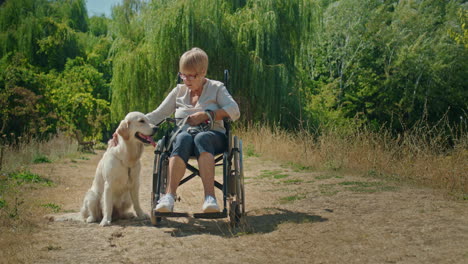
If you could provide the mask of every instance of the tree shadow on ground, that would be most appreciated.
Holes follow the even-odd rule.
[[[229,222],[229,219],[207,220],[203,219],[187,218],[189,222],[181,222],[173,220],[169,218],[162,221],[160,228],[165,229],[164,232],[169,233],[174,237],[182,237],[206,234],[227,237],[237,237],[242,235],[270,233],[276,230],[280,224],[289,223],[301,224],[308,223],[318,223],[327,221],[328,219],[320,216],[299,212],[295,212],[278,208],[268,208],[246,213],[247,215],[238,227],[232,227]]]

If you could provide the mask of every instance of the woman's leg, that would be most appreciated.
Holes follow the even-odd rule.
[[[168,178],[168,184],[165,192],[175,195],[180,182],[185,173],[186,167],[186,163],[190,157],[193,151],[193,137],[186,132],[181,132],[176,138],[173,144],[173,150],[169,159]]]
[[[202,132],[196,135],[194,139],[194,143],[195,147],[194,152],[198,159],[199,168],[200,174],[204,188],[205,193],[205,197],[209,195],[215,197],[214,186],[215,170],[215,166],[214,155],[218,153],[222,153],[226,147],[226,138],[224,134],[220,132],[214,131],[209,131],[205,132]]]
[[[192,152],[193,148],[193,140],[192,136],[185,132],[181,132],[176,138],[173,144],[173,150],[169,159],[168,173],[167,178],[168,184],[166,188],[166,194],[159,200],[155,210],[159,212],[172,212],[173,210],[176,194],[177,189],[186,169],[186,163]]]
[[[180,156],[173,156],[169,158],[168,177],[168,182],[166,190],[166,193],[169,193],[175,196],[176,195],[176,191],[182,178],[184,175],[186,168],[185,162],[183,160]]]
[[[214,187],[215,167],[214,157],[211,153],[207,152],[202,152],[204,153],[201,153],[198,159],[199,169],[203,184],[205,197],[209,195],[215,197]]]

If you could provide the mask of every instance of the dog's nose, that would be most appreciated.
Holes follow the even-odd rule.
[[[156,127],[153,127],[152,131],[153,129],[153,134],[155,134],[157,132],[158,128],[159,127],[154,126]]]

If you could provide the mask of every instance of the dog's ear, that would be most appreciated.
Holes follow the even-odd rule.
[[[130,139],[129,130],[129,121],[123,120],[122,120],[116,132],[125,140],[129,140]]]

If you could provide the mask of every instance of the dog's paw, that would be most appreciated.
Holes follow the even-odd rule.
[[[104,227],[105,226],[110,226],[111,225],[111,221],[109,220],[104,219],[100,222],[100,226]]]
[[[91,223],[96,222],[96,220],[93,216],[89,216],[85,221],[87,222],[85,223]]]
[[[137,213],[137,219],[142,220],[146,220],[150,218],[148,214],[141,212],[139,213]]]

